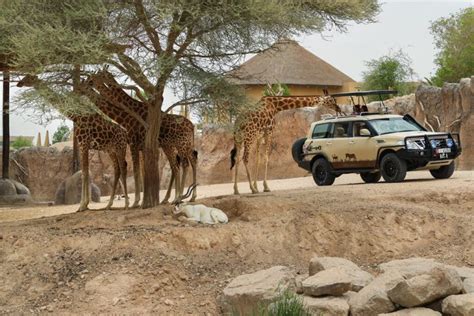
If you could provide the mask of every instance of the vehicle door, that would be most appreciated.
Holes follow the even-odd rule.
[[[312,157],[318,154],[322,154],[326,157],[328,156],[327,153],[328,149],[331,144],[330,141],[332,126],[332,124],[328,122],[329,123],[317,124],[315,125],[312,132],[311,138],[304,143],[303,148],[303,152]]]
[[[353,148],[349,146],[349,142],[351,138],[351,129],[350,131],[351,124],[350,120],[345,122],[334,122],[333,126],[331,144],[331,162],[334,169],[350,169],[355,167],[356,163],[356,158],[351,150]]]
[[[376,141],[371,137],[375,134],[374,132],[366,121],[353,121],[351,128],[351,136],[348,140],[348,152],[351,156],[355,162],[354,167],[357,168],[373,168],[376,166],[377,154],[378,147]]]

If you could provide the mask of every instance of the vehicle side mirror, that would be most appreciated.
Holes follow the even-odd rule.
[[[366,137],[370,137],[371,136],[371,132],[367,129],[365,128],[361,128],[359,134],[360,132],[360,136]]]

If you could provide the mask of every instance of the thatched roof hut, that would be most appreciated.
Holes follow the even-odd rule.
[[[260,95],[263,86],[269,83],[279,83],[288,85],[292,94],[321,94],[323,89],[327,89],[331,92],[341,92],[355,89],[356,82],[350,77],[301,46],[295,40],[284,39],[278,41],[268,49],[256,55],[244,63],[230,74],[231,81],[237,84],[245,86],[252,97],[258,97],[257,90]]]

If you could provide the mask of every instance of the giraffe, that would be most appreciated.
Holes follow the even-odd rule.
[[[336,111],[336,113],[342,112],[333,97],[327,96],[264,96],[259,102],[257,108],[248,111],[243,113],[237,117],[234,128],[234,147],[231,152],[231,169],[235,166],[234,175],[234,194],[239,194],[237,185],[238,175],[238,169],[241,147],[244,146],[243,159],[250,188],[253,193],[258,193],[257,183],[259,160],[259,147],[264,143],[265,164],[264,179],[263,183],[265,193],[270,191],[267,181],[268,158],[275,119],[274,118],[277,113],[286,110],[305,107],[318,106],[326,107]],[[249,157],[251,147],[256,142],[256,157],[255,178],[253,181],[248,166]]]
[[[170,196],[173,183],[175,184],[175,199],[173,202],[179,201],[184,189],[188,166],[191,164],[193,172],[193,183],[196,183],[197,172],[197,151],[194,150],[194,124],[183,116],[170,114],[162,112],[162,119],[159,138],[159,143],[162,149],[169,161],[172,172],[170,181],[166,195],[162,203],[167,203]],[[118,104],[121,111],[122,121],[126,120],[126,125],[122,125],[129,131],[133,131],[137,136],[135,139],[142,141],[140,145],[140,150],[143,149],[146,130],[142,124],[128,112],[133,111],[145,122],[148,112],[146,104],[133,98],[122,90],[119,84],[111,74],[104,69],[90,76],[91,83],[98,92],[113,104]],[[179,177],[179,168],[181,164],[183,167],[183,172],[181,180]],[[194,189],[191,201],[195,201],[197,194]],[[135,175],[140,169],[134,167]]]
[[[114,170],[114,180],[111,195],[108,203],[105,209],[109,209],[112,207],[115,193],[120,177],[124,188],[125,200],[125,208],[127,209],[129,205],[129,200],[126,187],[127,170],[126,155],[126,133],[123,128],[109,120],[105,119],[103,115],[97,113],[81,115],[67,113],[66,116],[75,123],[74,137],[76,137],[80,148],[81,155],[82,187],[81,201],[78,211],[87,211],[90,200],[89,152],[92,149],[106,151],[109,155],[112,161]],[[27,75],[16,85],[19,87],[32,87],[35,89],[48,89],[44,83],[37,76]]]

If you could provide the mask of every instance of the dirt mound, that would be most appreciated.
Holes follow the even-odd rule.
[[[471,241],[474,234],[474,186],[465,185],[469,178],[459,176],[445,181],[414,180],[399,184],[351,185],[343,184],[334,186],[275,192],[263,194],[206,198],[197,202],[223,209],[230,217],[230,224],[214,226],[196,225],[170,217],[171,205],[149,210],[90,211],[40,219],[0,224],[0,278],[4,281],[0,285],[0,313],[22,313],[48,311],[56,313],[97,313],[218,314],[216,298],[232,277],[276,265],[290,266],[301,272],[307,272],[307,263],[314,255],[344,257],[369,270],[381,262],[414,256],[434,258],[444,263],[474,267],[474,247]],[[451,204],[446,201],[454,201],[454,191],[460,203]]]

